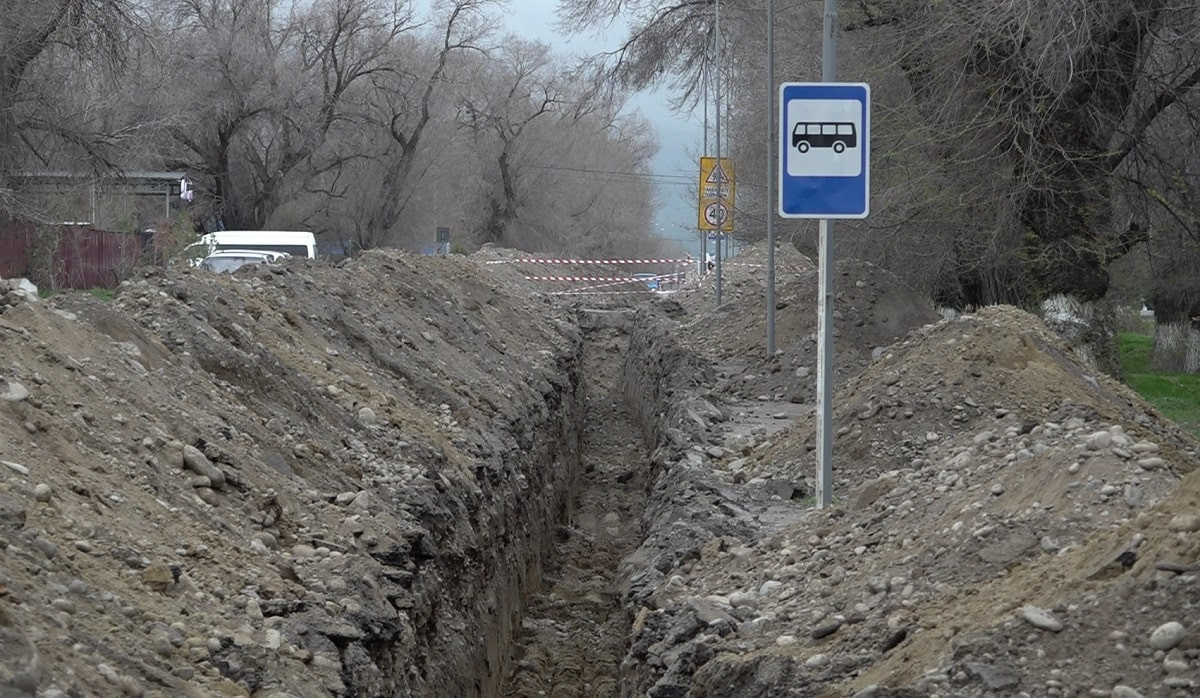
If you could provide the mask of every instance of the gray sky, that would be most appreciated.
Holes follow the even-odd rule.
[[[668,106],[669,94],[659,92],[637,94],[629,106],[640,111],[654,127],[661,149],[651,165],[658,184],[660,207],[656,227],[662,236],[688,243],[682,250],[689,251],[698,243],[696,185],[699,175],[699,163],[703,134],[701,114],[686,116],[671,112]],[[557,0],[509,0],[506,10],[506,21],[511,32],[525,38],[545,42],[568,57],[580,54],[596,53],[617,47],[624,37],[624,27],[615,26],[605,35],[564,35],[554,27]]]

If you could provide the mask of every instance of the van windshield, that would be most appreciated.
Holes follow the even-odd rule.
[[[249,255],[245,256],[211,256],[202,261],[200,266],[206,270],[220,273],[235,271],[243,266],[262,263],[266,260],[261,256],[257,255]]]
[[[239,243],[236,245],[218,245],[218,250],[227,250],[232,249],[243,250],[284,252],[294,256],[309,257],[309,252],[308,247],[302,244],[255,244]]]

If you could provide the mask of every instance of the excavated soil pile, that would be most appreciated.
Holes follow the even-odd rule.
[[[765,316],[766,258],[764,246],[754,244],[722,265],[722,304],[716,307],[715,273],[708,274],[694,290],[669,297],[681,307],[678,341],[732,369],[718,389],[732,397],[767,398],[805,404],[814,403],[818,337],[818,301],[820,286],[818,266],[790,246],[778,246],[775,256],[775,316],[776,356],[767,357]],[[874,351],[897,341],[914,328],[936,321],[939,317],[928,300],[904,286],[893,274],[858,259],[837,262],[833,280],[834,386],[840,386],[870,363]]]
[[[1200,596],[1200,474],[1194,474],[1197,443],[1128,389],[1087,367],[1033,315],[1000,306],[922,327],[883,351],[836,394],[834,416],[834,506],[815,511],[811,496],[815,469],[813,416],[803,416],[787,429],[711,455],[708,508],[693,507],[692,517],[725,509],[726,526],[705,525],[714,535],[659,576],[655,588],[630,597],[641,605],[630,659],[640,665],[639,683],[648,695],[729,696],[1191,696],[1200,691],[1200,624],[1195,623]],[[715,363],[729,360],[737,342],[708,340],[694,345]],[[765,507],[759,493],[778,481],[804,484]],[[762,329],[745,314],[739,335]],[[686,468],[677,465],[666,477],[679,478]]]
[[[569,494],[579,457],[577,360],[582,338],[569,314],[532,296],[523,282],[461,258],[418,258],[377,251],[335,266],[301,260],[219,276],[198,270],[151,270],[105,303],[85,293],[64,293],[44,302],[15,291],[4,295],[0,327],[0,694],[53,696],[190,696],[469,695],[496,691],[506,666],[505,648],[525,597],[540,585],[541,568]]]
[[[716,307],[711,277],[671,295],[554,296],[525,276],[598,273],[586,264],[560,271],[504,249],[445,259],[373,251],[335,266],[302,260],[219,276],[186,269],[149,270],[107,302],[79,292],[38,300],[15,288],[0,299],[0,696],[253,696],[257,697],[551,695],[684,697],[935,696],[1192,696],[1200,693],[1200,485],[1196,442],[1123,386],[1088,368],[1034,316],[1002,306],[947,320],[882,270],[849,260],[838,263],[835,285],[834,503],[813,508],[817,271],[811,261],[784,246],[777,251],[777,354],[765,356],[763,253],[756,247],[726,264],[721,308]]]

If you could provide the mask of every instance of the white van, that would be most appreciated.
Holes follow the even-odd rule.
[[[313,232],[295,231],[285,231],[229,230],[204,234],[199,241],[188,246],[185,251],[185,257],[195,260],[193,264],[216,252],[227,250],[241,250],[282,252],[299,257],[316,258],[316,241]]]

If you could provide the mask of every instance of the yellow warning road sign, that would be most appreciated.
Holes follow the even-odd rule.
[[[733,230],[733,212],[736,186],[732,159],[720,158],[719,164],[716,157],[700,157],[699,205],[699,216],[698,227],[702,230],[729,232]]]

